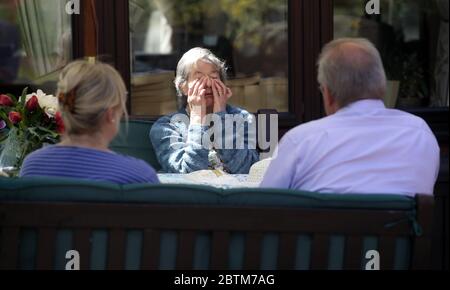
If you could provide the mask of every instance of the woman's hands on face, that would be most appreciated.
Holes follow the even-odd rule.
[[[232,96],[232,92],[230,88],[226,87],[226,85],[219,79],[212,79],[211,81],[211,85],[214,98],[214,105],[213,112],[216,113],[222,112],[226,111],[226,106],[228,102],[228,101]]]
[[[205,98],[206,92],[206,84],[208,80],[205,76],[201,78],[196,80],[189,85],[188,96],[188,100],[187,100],[190,111],[190,120],[192,124],[202,124],[203,120],[206,115],[206,102]]]
[[[188,94],[188,100],[187,100],[190,111],[190,120],[192,124],[202,124],[205,117],[208,111],[206,97],[210,86],[214,99],[213,104],[212,112],[217,113],[226,111],[226,107],[228,100],[232,97],[232,93],[230,88],[226,87],[226,85],[218,79],[213,79],[205,76],[196,80],[189,85]]]

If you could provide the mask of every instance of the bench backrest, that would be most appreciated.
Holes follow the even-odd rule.
[[[122,154],[127,155],[144,160],[149,164],[158,172],[161,168],[161,167],[155,154],[149,135],[153,122],[141,121],[134,120],[127,123],[122,122],[120,131],[118,135],[111,143],[110,148],[114,151]]]
[[[52,180],[48,181],[0,181],[0,269],[64,269],[68,250],[77,250],[81,255],[81,269],[209,269],[232,270],[247,269],[254,270],[295,269],[299,270],[318,269],[364,269],[367,262],[366,253],[370,250],[377,250],[380,254],[381,269],[429,269],[431,265],[431,237],[433,197],[418,196],[416,200],[401,196],[388,196],[382,195],[360,196],[325,195],[281,190],[220,190],[207,187],[166,185],[119,186],[106,184]]]

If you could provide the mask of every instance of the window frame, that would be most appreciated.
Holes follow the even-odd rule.
[[[334,36],[334,0],[288,0],[289,68],[289,113],[279,113],[279,125],[280,137],[287,131],[300,124],[321,118],[324,114],[322,99],[317,83],[317,70],[316,61],[324,44],[332,40]],[[74,23],[78,23],[78,27],[74,31],[74,48],[74,52],[84,52],[76,55],[95,55],[112,64],[120,71],[130,92],[131,61],[130,52],[129,21],[129,9],[128,0],[81,0],[82,14],[74,17]],[[448,144],[448,114],[449,108],[441,108],[409,109],[405,111],[421,117],[427,121],[440,142]],[[133,116],[131,111],[131,119],[155,120],[160,116]],[[128,101],[128,108],[132,107]],[[93,29],[94,24],[97,28]]]
[[[288,26],[289,42],[289,113],[284,112],[279,114],[280,133],[282,134],[300,124],[323,116],[322,101],[316,85],[316,67],[315,60],[319,54],[322,45],[330,40],[332,36],[332,23],[325,21],[319,21],[332,9],[332,0],[320,0],[316,1],[300,0],[288,0],[289,22]],[[131,70],[130,59],[129,18],[129,11],[128,0],[95,0],[95,11],[90,11],[97,20],[97,43],[89,46],[95,46],[96,55],[110,60],[121,73],[130,91]],[[134,116],[131,111],[131,118],[138,119],[155,120],[158,116]],[[82,6],[92,6],[91,0],[82,0]],[[83,33],[86,40],[93,32],[85,29]],[[82,12],[90,10],[85,7]],[[306,27],[314,27],[314,29],[306,29]],[[318,13],[321,17],[317,18]]]

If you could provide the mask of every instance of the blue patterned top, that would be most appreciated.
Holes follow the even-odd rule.
[[[217,113],[216,115],[219,119],[222,126],[222,141],[223,145],[227,142],[233,144],[233,148],[223,146],[216,148],[208,148],[204,145],[205,135],[208,137],[212,134],[209,131],[210,127],[198,125],[189,124],[189,118],[185,109],[182,109],[177,113],[163,117],[154,124],[150,132],[150,138],[154,148],[157,157],[165,173],[178,173],[183,174],[203,170],[220,167],[225,171],[231,174],[248,174],[251,166],[259,160],[259,154],[256,148],[256,133],[249,137],[249,129],[250,125],[256,125],[253,115],[244,110],[227,105],[226,112]],[[240,117],[246,122],[234,122],[231,127],[226,121],[226,116],[230,117]],[[185,116],[184,121],[178,121],[174,120],[174,116],[181,116]],[[240,138],[243,140],[243,148],[236,146]]]

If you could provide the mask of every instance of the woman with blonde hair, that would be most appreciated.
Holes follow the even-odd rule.
[[[119,184],[144,183],[159,183],[157,176],[153,168],[144,161],[114,153],[107,148],[117,134],[122,116],[127,116],[126,105],[127,94],[125,85],[120,75],[112,66],[99,62],[75,61],[64,68],[60,76],[58,87],[58,96],[60,109],[64,123],[65,130],[60,144],[43,148],[31,154],[25,159],[20,176],[47,176],[77,178],[111,182]]]

